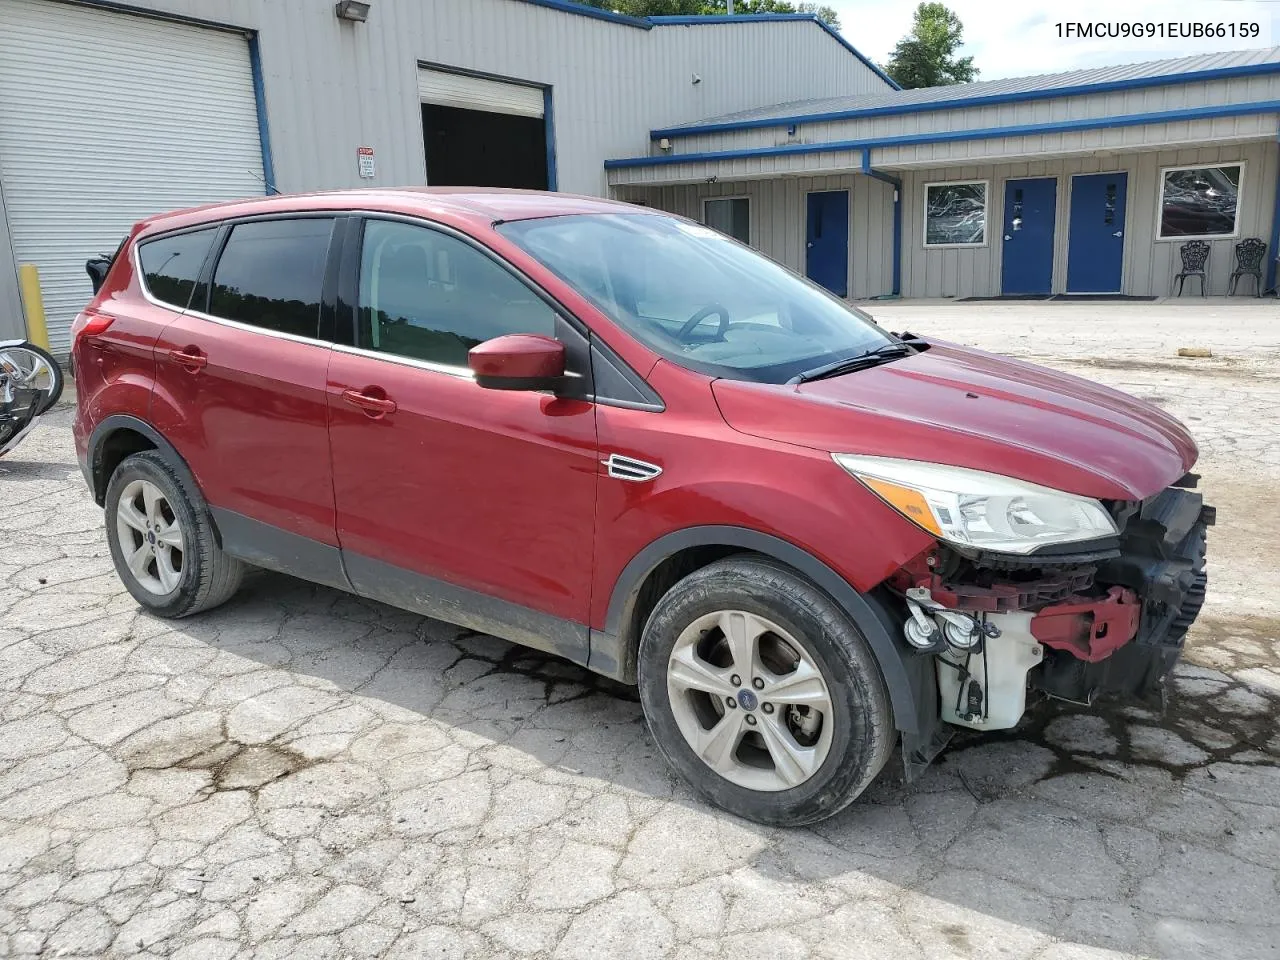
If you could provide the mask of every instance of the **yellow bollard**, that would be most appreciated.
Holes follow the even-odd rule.
[[[43,299],[36,264],[26,263],[19,266],[19,283],[26,320],[27,340],[48,351],[49,344]]]

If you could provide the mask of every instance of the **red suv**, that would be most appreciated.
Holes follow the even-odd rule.
[[[842,809],[878,775],[900,735],[908,777],[919,773],[944,746],[954,725],[992,731],[1016,725],[1031,693],[1086,703],[1101,693],[1158,694],[1205,596],[1205,532],[1214,514],[1193,491],[1196,446],[1180,424],[1149,404],[1079,379],[947,343],[887,332],[854,308],[704,225],[622,203],[529,192],[397,190],[270,198],[168,214],[139,224],[111,261],[89,264],[100,290],[75,325],[76,443],[85,478],[101,506],[118,575],[138,602],[160,616],[181,617],[218,605],[234,594],[246,564],[270,568],[538,648],[638,687],[653,737],[672,765],[709,799],[747,818],[780,825],[813,822]]]

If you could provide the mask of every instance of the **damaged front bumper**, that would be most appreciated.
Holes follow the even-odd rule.
[[[941,720],[986,731],[1010,728],[1022,717],[1029,691],[1087,705],[1106,693],[1161,700],[1164,679],[1180,657],[1187,632],[1205,600],[1206,535],[1216,516],[1191,489],[1196,478],[1190,477],[1142,502],[1109,504],[1119,535],[1087,551],[1018,557],[962,553],[940,545],[901,569],[888,584],[905,599],[908,613],[903,632],[917,653],[935,657]]]

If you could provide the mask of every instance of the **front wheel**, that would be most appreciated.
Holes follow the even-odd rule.
[[[642,634],[638,668],[640,695],[651,733],[664,756],[694,788],[720,806],[747,819],[772,825],[797,826],[828,818],[853,801],[881,771],[892,749],[894,725],[885,684],[866,640],[834,602],[817,587],[785,567],[763,557],[737,556],[712,564],[682,579],[660,600]]]

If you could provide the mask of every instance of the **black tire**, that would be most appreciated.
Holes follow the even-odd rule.
[[[702,568],[677,583],[657,604],[642,633],[638,666],[639,691],[649,729],[661,753],[694,789],[717,805],[748,820],[775,826],[801,826],[828,818],[848,805],[871,784],[890,756],[895,740],[895,727],[887,690],[873,652],[855,625],[828,595],[784,565],[759,555],[737,555]],[[680,633],[695,620],[719,610],[741,610],[765,617],[803,641],[829,689],[834,713],[832,742],[825,760],[809,779],[795,787],[777,791],[749,790],[716,773],[696,754],[680,730],[672,710],[667,683],[668,663]]]
[[[239,588],[245,568],[243,562],[224,553],[217,542],[208,508],[193,479],[182,470],[176,469],[157,451],[146,451],[129,456],[119,464],[109,480],[105,500],[107,536],[112,558],[120,579],[138,603],[159,617],[180,618],[213,608],[227,601]],[[117,521],[120,497],[126,486],[136,479],[148,480],[161,490],[181,528],[184,540],[183,562],[177,586],[165,596],[154,593],[142,586],[129,568],[124,558]]]

